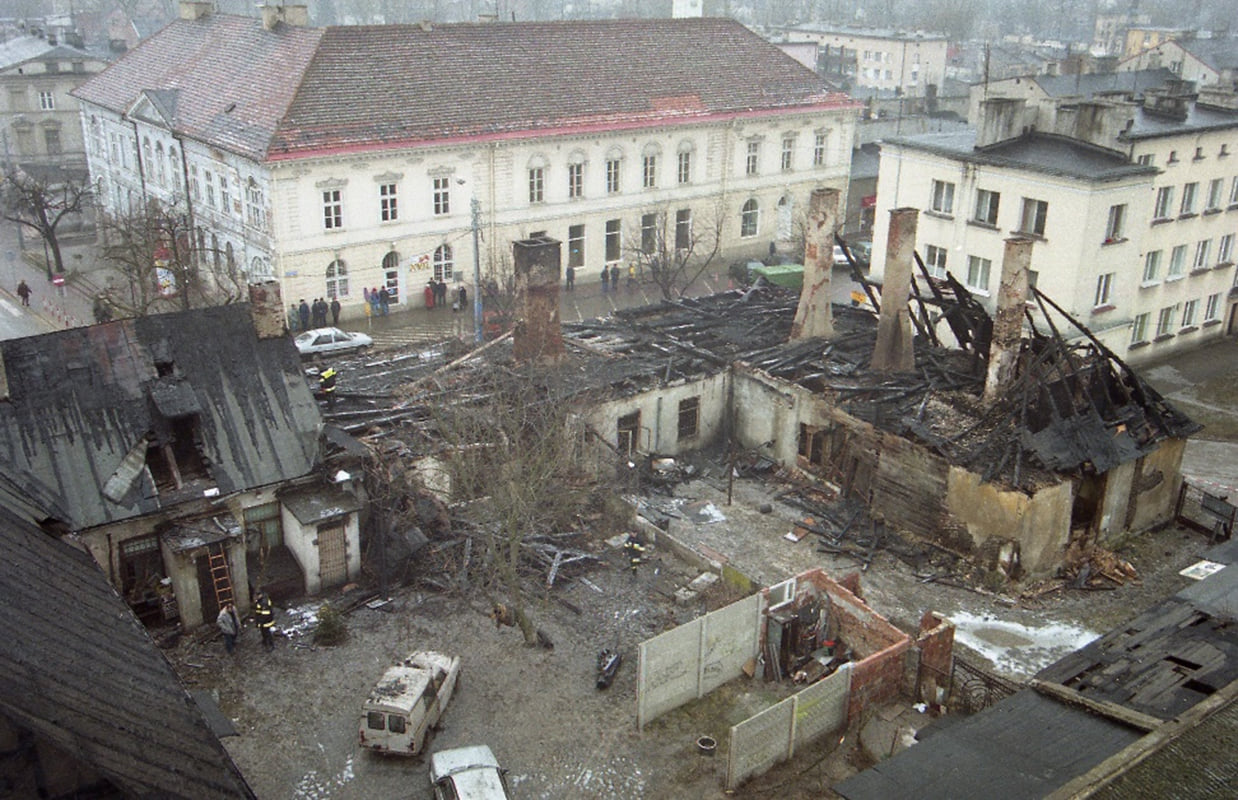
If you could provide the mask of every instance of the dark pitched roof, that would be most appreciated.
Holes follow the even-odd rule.
[[[1099,94],[1120,93],[1129,93],[1138,96],[1148,89],[1160,87],[1179,78],[1166,68],[1151,69],[1114,72],[1059,75],[1054,76],[1038,75],[1029,79],[1036,82],[1047,95],[1054,97],[1092,97]]]
[[[9,401],[0,405],[0,494],[43,509],[43,514],[80,529],[147,513],[170,502],[168,496],[157,498],[143,465],[148,441],[167,442],[176,418],[196,414],[196,438],[206,465],[200,481],[190,483],[184,499],[216,486],[222,494],[274,484],[307,475],[315,462],[320,415],[294,348],[287,337],[257,338],[247,303],[133,319],[0,342],[10,393]]]
[[[348,26],[312,30],[282,26],[267,32],[257,20],[215,15],[200,20],[175,22],[75,92],[81,98],[121,112],[144,90],[180,88],[176,128],[187,135],[248,156],[276,158],[361,148],[400,146],[458,137],[503,137],[569,130],[586,131],[657,124],[774,109],[813,110],[854,105],[845,95],[829,93],[820,77],[737,22],[722,19],[630,20],[492,24]]]
[[[1173,42],[1211,68],[1219,72],[1229,69],[1238,68],[1238,39],[1230,37],[1206,39],[1178,39]]]
[[[252,798],[252,792],[169,665],[88,554],[0,511],[0,642],[0,715],[50,741],[70,756],[93,766],[128,797],[199,798]]]

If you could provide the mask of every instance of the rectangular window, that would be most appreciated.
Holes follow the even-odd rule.
[[[925,251],[925,267],[933,278],[946,278],[947,249],[932,245],[927,245]]]
[[[676,212],[675,247],[679,250],[687,250],[691,248],[692,238],[692,219],[690,209],[681,209]]]
[[[45,148],[48,155],[59,155],[62,151],[60,133],[59,129],[51,128],[44,129]]]
[[[620,192],[620,160],[616,159],[606,160],[606,181],[607,193],[612,194]]]
[[[1180,278],[1185,273],[1187,245],[1178,245],[1172,249],[1166,277],[1171,279],[1174,278]]]
[[[263,194],[255,181],[251,178],[246,189],[246,201],[247,221],[251,226],[261,228],[265,227],[265,208]]]
[[[219,181],[221,208],[224,214],[226,215],[231,213],[231,193],[227,177],[221,175]]]
[[[1199,301],[1196,298],[1183,303],[1183,310],[1181,324],[1183,328],[1191,327],[1195,325],[1198,311],[1198,305]]]
[[[1211,240],[1202,240],[1197,243],[1194,260],[1192,266],[1192,270],[1203,270],[1209,268],[1210,264],[1210,256]]]
[[[1217,293],[1208,296],[1205,307],[1204,320],[1208,321],[1219,320],[1219,315],[1220,301],[1221,295]]]
[[[1235,234],[1231,233],[1221,237],[1219,242],[1218,255],[1217,260],[1218,264],[1229,264],[1233,262],[1235,238]]]
[[[55,110],[55,103],[53,91],[39,91],[38,95],[39,97],[40,109],[44,111],[50,111]]]
[[[569,225],[568,242],[568,266],[575,268],[582,268],[584,265],[585,249],[585,227],[583,224]]]
[[[1042,237],[1045,235],[1045,227],[1047,216],[1047,202],[1029,198],[1024,198],[1019,231],[1023,233],[1030,234]]]
[[[1223,179],[1218,178],[1210,181],[1206,206],[1206,210],[1211,211],[1217,211],[1221,210],[1223,190]]]
[[[780,165],[782,171],[791,171],[793,164],[794,148],[795,138],[788,136],[782,138],[781,157]]]
[[[1167,219],[1172,215],[1174,187],[1170,186],[1158,188],[1154,209],[1154,219]]]
[[[1198,190],[1198,182],[1191,182],[1184,184],[1182,198],[1180,208],[1180,215],[1190,215],[1195,213]]]
[[[692,178],[692,153],[688,151],[678,153],[677,160],[677,180],[679,184],[687,184],[691,182]]]
[[[1158,315],[1158,319],[1156,333],[1157,338],[1163,337],[1171,335],[1175,326],[1176,306],[1169,306],[1161,309]]]
[[[822,132],[815,134],[813,156],[813,162],[814,166],[822,166],[826,164],[827,146],[827,134]]]
[[[329,230],[342,228],[342,204],[341,191],[337,189],[323,191],[322,196],[324,219],[324,229]],[[208,192],[210,192],[210,173],[206,173]]]
[[[656,155],[651,154],[643,156],[642,167],[642,184],[643,188],[656,188],[657,184],[657,172],[658,160]]]
[[[973,221],[992,226],[996,226],[1000,199],[1000,193],[986,190],[978,190]]]
[[[529,168],[528,174],[529,184],[529,203],[542,203],[544,200],[544,169],[540,167]]]
[[[1159,280],[1160,268],[1162,257],[1162,251],[1158,250],[1148,252],[1145,257],[1145,263],[1142,282],[1146,284],[1154,283]]]
[[[217,208],[217,199],[215,190],[213,173],[209,171],[204,171],[205,186],[207,203],[210,208]]]
[[[618,262],[621,257],[621,221],[617,219],[613,219],[606,222],[605,243],[605,258],[606,262],[611,263]]]
[[[568,180],[569,198],[579,198],[583,196],[583,163],[568,164]]]
[[[1105,243],[1111,243],[1123,240],[1126,204],[1119,204],[1110,207],[1108,215],[1105,238]]]
[[[27,96],[24,89],[9,89],[9,98],[10,110],[15,111],[25,111],[27,108]],[[115,134],[112,134],[113,142],[115,142]]]
[[[1238,177],[1234,177],[1232,180],[1229,198],[1229,204],[1234,205],[1238,204]]]
[[[1094,307],[1097,308],[1109,306],[1111,303],[1111,290],[1114,273],[1107,273],[1099,276],[1097,282],[1094,300]]]
[[[1132,328],[1131,344],[1137,344],[1146,342],[1147,338],[1150,313],[1143,313],[1136,316],[1133,321]]]
[[[932,185],[931,210],[942,214],[953,215],[953,204],[955,188],[955,183],[933,180]]]
[[[695,396],[680,400],[678,406],[678,438],[681,440],[694,437],[699,433],[700,396]]]
[[[745,173],[750,176],[757,175],[759,170],[759,159],[760,145],[759,141],[748,141],[746,147],[746,160]]]
[[[1149,166],[1153,164],[1153,154],[1143,154],[1137,157],[1137,164],[1144,166]]]
[[[190,165],[190,187],[191,195],[194,200],[201,200],[200,181],[199,183],[198,169],[196,165]],[[115,157],[115,139],[113,139],[113,154]]]
[[[384,222],[396,221],[398,217],[397,188],[397,184],[392,183],[379,185],[380,201],[380,219]]]
[[[641,251],[645,254],[652,254],[656,252],[657,248],[657,219],[658,215],[655,213],[646,213],[641,216]]]
[[[433,211],[434,215],[445,215],[450,213],[450,178],[446,177],[437,177],[433,179]]]
[[[967,287],[987,293],[992,260],[975,256],[968,256],[968,266]]]

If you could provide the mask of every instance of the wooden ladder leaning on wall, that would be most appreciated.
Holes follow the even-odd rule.
[[[226,552],[222,544],[211,546],[208,550],[209,565],[216,598],[219,608],[223,608],[225,604],[235,602],[232,582]]]

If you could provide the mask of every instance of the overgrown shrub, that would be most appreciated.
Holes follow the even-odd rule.
[[[318,612],[318,619],[314,634],[314,642],[319,645],[330,646],[341,644],[347,639],[348,634],[343,615],[328,603],[324,602]]]

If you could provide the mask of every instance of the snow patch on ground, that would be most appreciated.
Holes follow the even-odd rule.
[[[990,661],[998,671],[1028,678],[1055,661],[1097,639],[1099,634],[1075,625],[1048,621],[1041,625],[1031,626],[998,618],[992,614],[977,614],[961,611],[948,616],[955,626],[955,640],[977,652]]]
[[[323,602],[319,601],[289,608],[284,612],[280,631],[287,637],[302,636],[312,633],[318,622],[318,613]]]

